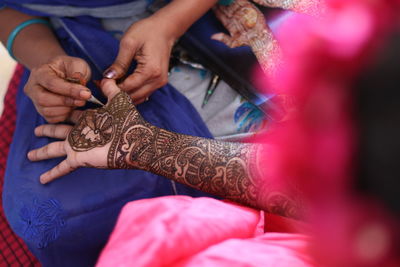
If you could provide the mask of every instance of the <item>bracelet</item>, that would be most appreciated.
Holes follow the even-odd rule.
[[[21,31],[22,30],[28,26],[34,24],[42,24],[46,25],[50,27],[50,23],[47,20],[43,19],[30,19],[18,25],[10,34],[8,38],[6,47],[11,57],[15,60],[17,60],[16,59],[13,53],[12,48],[14,41],[17,36]]]
[[[226,6],[231,4],[236,0],[219,0],[218,3],[219,5],[223,5]]]

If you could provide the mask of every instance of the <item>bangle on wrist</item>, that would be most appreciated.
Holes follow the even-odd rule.
[[[50,27],[50,23],[47,20],[43,19],[31,19],[24,22],[23,22],[13,29],[8,38],[6,47],[11,57],[16,60],[15,56],[14,56],[12,48],[14,43],[15,39],[20,32],[25,28],[30,25],[35,24],[42,24],[46,25]]]

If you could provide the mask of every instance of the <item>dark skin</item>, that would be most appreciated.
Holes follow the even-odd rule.
[[[138,62],[137,68],[133,74],[128,76],[121,85],[121,89],[130,94],[136,104],[142,103],[156,90],[167,83],[169,58],[171,49],[174,43],[187,29],[193,23],[213,6],[218,0],[174,0],[151,16],[131,25],[122,38],[118,55],[115,61],[105,73],[107,78],[117,79],[125,76],[127,70],[134,60]],[[87,62],[80,58],[68,56],[59,43],[51,28],[41,24],[32,24],[22,30],[17,36],[13,44],[12,50],[17,60],[32,72],[25,86],[24,91],[32,101],[36,109],[48,122],[53,123],[65,121],[77,107],[84,106],[87,100],[91,97],[91,93],[85,85],[70,83],[65,80],[78,72],[87,83],[91,78],[91,71]],[[20,24],[28,20],[37,18],[9,8],[0,9],[0,40],[5,46],[11,32]]]
[[[91,93],[88,88],[82,85],[69,83],[64,78],[71,77],[75,73],[80,73],[84,79],[89,80],[91,73],[88,64],[82,59],[68,56],[62,48],[51,30],[48,26],[41,24],[32,24],[23,29],[16,37],[12,48],[14,55],[20,63],[26,66],[31,72],[27,83],[24,88],[24,92],[30,97],[38,112],[49,122],[54,123],[66,120],[71,113],[76,107],[83,106],[90,97]],[[36,19],[39,17],[33,17],[9,8],[5,8],[0,11],[0,41],[5,45],[9,36],[13,29],[23,22],[32,19]]]
[[[112,80],[103,81],[103,90],[109,99],[108,104],[101,108],[87,111],[80,115],[75,126],[59,125],[41,125],[35,131],[36,136],[45,136],[67,140],[53,143],[28,153],[29,160],[35,161],[64,156],[68,157],[56,167],[42,175],[40,179],[42,183],[47,183],[74,170],[80,166],[102,168],[119,169],[140,169],[164,176],[175,181],[209,193],[223,197],[242,204],[284,216],[300,219],[302,211],[300,196],[299,192],[294,188],[282,187],[264,177],[268,177],[265,169],[260,167],[264,164],[259,164],[261,155],[265,154],[265,147],[260,145],[225,142],[180,134],[168,131],[152,125],[145,121],[138,112],[129,96],[121,91]]]

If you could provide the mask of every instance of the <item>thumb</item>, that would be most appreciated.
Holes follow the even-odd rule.
[[[108,99],[109,100],[111,99],[122,90],[116,85],[116,81],[112,79],[103,79],[101,83],[101,88],[104,94]]]
[[[89,66],[86,61],[83,60],[79,58],[69,58],[66,65],[65,63],[64,65],[66,70],[66,74],[67,78],[70,78],[78,80],[80,85],[86,85],[86,84],[90,79],[91,75],[91,71]]]
[[[229,47],[232,48],[236,47],[236,45],[234,39],[230,36],[224,33],[215,33],[217,34],[213,34],[211,37],[212,40],[215,40],[223,43]]]
[[[119,52],[116,59],[112,65],[103,73],[103,77],[105,78],[112,79],[117,79],[121,78],[125,75],[129,68],[136,52],[138,46],[137,41],[133,40],[134,39],[123,38],[120,43]]]

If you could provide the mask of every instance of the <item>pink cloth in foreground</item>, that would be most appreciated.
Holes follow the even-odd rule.
[[[312,266],[307,255],[307,248],[308,238],[300,234],[278,233],[261,233],[260,226],[261,217],[260,212],[253,209],[209,198],[193,198],[185,196],[169,196],[164,197],[134,201],[127,204],[123,209],[109,241],[100,256],[97,266],[204,266],[300,266]]]

